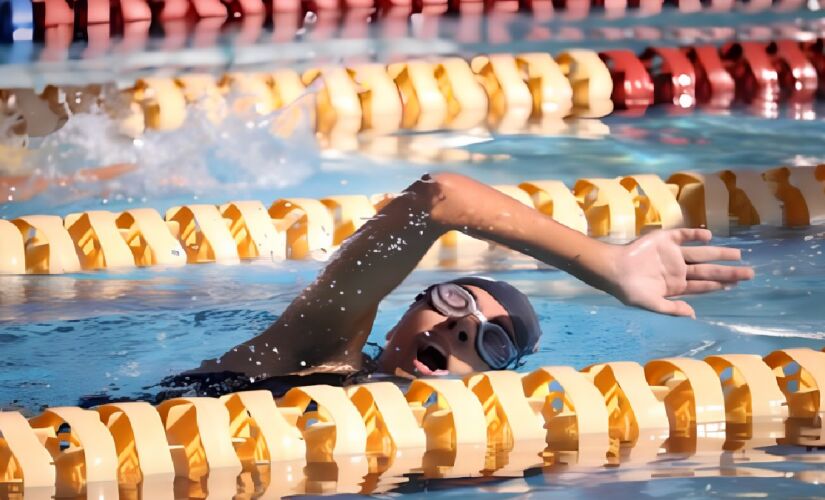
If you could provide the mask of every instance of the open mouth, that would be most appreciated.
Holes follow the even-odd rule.
[[[418,372],[425,375],[443,375],[448,373],[447,369],[448,363],[446,355],[433,345],[423,345],[417,350],[416,358],[413,362]]]

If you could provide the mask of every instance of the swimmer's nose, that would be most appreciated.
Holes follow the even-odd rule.
[[[479,322],[475,316],[470,315],[460,318],[449,318],[435,326],[432,331],[438,335],[452,338],[456,338],[461,341],[466,341],[472,336],[473,332],[477,331]]]

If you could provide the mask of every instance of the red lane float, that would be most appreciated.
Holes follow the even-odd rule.
[[[109,0],[83,0],[81,1],[75,1],[73,6],[74,12],[74,19],[76,26],[82,29],[86,29],[89,25],[106,24],[110,23],[110,4]]]
[[[119,12],[123,22],[128,23],[151,20],[151,11],[147,2],[143,0],[114,0],[112,3],[112,7],[116,10],[119,6]]]
[[[227,6],[230,18],[247,17],[259,17],[265,15],[265,6],[263,0],[232,0],[227,2]]]
[[[780,40],[769,43],[752,41],[745,41],[730,43],[723,47],[721,51],[726,67],[736,82],[736,94],[738,99],[747,102],[775,102],[785,99],[795,102],[804,102],[812,100],[818,87],[817,69],[796,41],[790,40]]]
[[[746,102],[777,102],[780,96],[779,75],[775,68],[774,63],[766,51],[764,43],[753,41],[740,41],[726,44],[721,50],[722,58],[726,68],[735,82],[736,99]]]
[[[35,26],[43,28],[49,28],[61,25],[69,25],[74,23],[74,13],[72,9],[65,0],[34,0],[32,3],[33,13]]]
[[[731,75],[724,66],[717,47],[708,45],[688,47],[682,49],[688,59],[692,63],[696,80],[695,86],[697,101],[703,104],[707,104],[713,107],[728,107],[733,99],[735,91],[735,83]]]
[[[652,79],[654,87],[654,99],[656,103],[664,103],[671,104],[681,107],[692,107],[696,100],[696,72],[693,65],[684,52],[677,48],[669,47],[650,47],[642,53],[641,60]]]
[[[439,15],[447,13],[494,14],[510,14],[522,11],[527,12],[540,19],[551,18],[557,9],[565,19],[581,19],[588,16],[594,7],[598,14],[607,18],[623,17],[629,9],[637,9],[645,15],[660,13],[666,0],[404,0],[281,0],[265,1],[241,0],[148,0],[128,3],[130,8],[136,5],[137,13],[130,11],[123,15],[124,22],[119,17],[126,9],[119,4],[128,2],[115,0],[31,0],[37,13],[35,24],[39,30],[60,25],[68,25],[79,21],[81,25],[114,22],[117,34],[120,23],[146,18],[149,4],[161,7],[155,10],[164,19],[178,19],[191,15],[196,18],[233,17],[270,15],[274,12],[312,12],[339,13],[351,10],[368,10],[381,15],[397,7],[406,8],[407,14],[422,13],[429,15]],[[705,9],[714,12],[732,10],[734,0],[715,0],[708,5],[702,0],[672,0],[680,12],[689,13]],[[751,0],[746,6],[748,10],[760,10],[771,6],[771,0]],[[791,24],[785,32],[792,36],[796,27]],[[787,5],[778,4],[776,8],[779,12],[788,9]]]
[[[617,107],[628,109],[645,108],[654,102],[654,85],[644,65],[634,53],[629,50],[619,49],[599,52],[599,56],[606,64],[613,80],[613,89],[611,98]]]
[[[821,97],[825,96],[825,39],[821,39],[811,42],[804,42],[800,44],[806,55],[816,70],[818,77],[818,95]]]
[[[210,18],[225,18],[228,12],[226,7],[218,0],[163,0],[163,6],[160,15],[160,20],[167,20],[191,18],[199,19]]]
[[[778,74],[782,96],[795,102],[812,100],[817,90],[818,80],[816,68],[806,56],[797,42],[793,40],[778,40],[766,45],[766,51],[769,55]]]
[[[278,12],[290,12],[297,11],[301,9],[301,0],[273,0],[272,5],[273,11]]]

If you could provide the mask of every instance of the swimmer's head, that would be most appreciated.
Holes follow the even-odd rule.
[[[415,375],[465,374],[475,371],[512,368],[520,358],[535,351],[541,332],[537,317],[527,297],[513,286],[505,282],[476,277],[469,277],[431,286],[419,295],[398,323],[387,335],[387,343],[379,361],[381,371],[391,373],[404,372]]]

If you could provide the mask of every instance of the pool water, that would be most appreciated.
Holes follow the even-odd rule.
[[[0,372],[0,402],[33,410],[45,405],[75,404],[80,396],[95,394],[129,397],[146,395],[145,386],[221,353],[267,327],[324,264],[319,261],[252,262],[233,265],[200,265],[166,269],[150,268],[59,276],[2,276],[1,340],[7,369]],[[823,119],[764,118],[735,110],[727,117],[699,112],[683,117],[654,112],[643,120],[611,116],[601,119],[604,137],[550,136],[439,133],[419,134],[413,139],[485,156],[481,161],[422,165],[399,158],[372,158],[356,151],[330,156],[320,150],[301,156],[304,179],[292,179],[285,187],[255,187],[253,170],[233,170],[232,161],[204,151],[211,172],[231,171],[237,177],[195,194],[179,190],[157,198],[145,184],[143,192],[77,197],[70,187],[57,186],[44,195],[0,207],[5,218],[39,212],[63,214],[94,208],[117,210],[140,206],[166,207],[188,202],[220,203],[235,199],[260,199],[266,204],[284,195],[320,197],[332,194],[396,192],[426,171],[451,170],[494,184],[516,184],[524,180],[556,178],[570,185],[579,177],[655,173],[662,175],[681,170],[713,171],[728,168],[759,168],[825,161],[818,138],[825,132]],[[512,282],[531,297],[545,332],[538,354],[527,359],[527,370],[546,364],[569,364],[580,367],[608,359],[629,359],[642,362],[657,357],[687,354],[700,357],[715,352],[767,352],[782,347],[823,345],[825,312],[818,306],[825,292],[825,226],[782,228],[756,227],[735,229],[730,237],[716,238],[715,243],[742,248],[745,261],[757,269],[757,279],[729,291],[689,299],[699,314],[697,321],[662,316],[630,308],[560,272],[541,268],[520,256],[467,268],[418,270],[383,302],[370,340],[382,344],[384,336],[421,288],[459,273],[480,273]],[[200,165],[183,163],[176,171],[180,176],[200,174]],[[284,159],[296,154],[280,143]],[[137,184],[124,181],[122,185],[131,189]]]
[[[147,206],[161,210],[184,203],[217,203],[254,198],[267,204],[282,196],[320,197],[333,194],[397,192],[426,172],[453,170],[492,184],[511,184],[538,179],[559,179],[570,185],[580,177],[610,177],[640,173],[666,175],[680,170],[763,169],[784,165],[809,165],[825,162],[825,105],[769,109],[735,108],[725,113],[699,110],[676,114],[662,108],[649,109],[643,118],[616,115],[557,124],[552,131],[436,131],[400,135],[395,148],[377,153],[357,140],[344,149],[322,148],[306,124],[288,141],[275,139],[261,125],[280,118],[230,119],[213,129],[200,124],[196,111],[184,127],[172,132],[150,132],[135,142],[105,132],[112,124],[100,113],[74,115],[58,133],[29,142],[42,176],[59,180],[88,165],[134,162],[141,168],[114,181],[56,184],[30,199],[5,191],[0,216],[7,219],[32,213],[65,214],[90,209],[120,210]],[[324,265],[320,260],[307,260],[139,269],[58,276],[0,276],[0,407],[34,415],[46,406],[87,404],[114,399],[155,399],[161,378],[192,368],[265,329]],[[697,311],[697,320],[664,316],[628,307],[566,275],[519,256],[449,269],[418,269],[382,303],[369,341],[379,344],[415,296],[429,284],[465,274],[481,274],[511,282],[530,296],[544,331],[537,354],[527,358],[523,372],[545,365],[585,366],[607,360],[645,361],[670,356],[704,357],[716,353],[765,353],[781,348],[800,347],[822,348],[825,343],[825,225],[800,228],[736,227],[730,236],[715,238],[715,243],[742,249],[745,262],[757,270],[756,278],[731,290],[687,299]],[[753,450],[703,456],[662,455],[655,463],[592,469],[543,464],[500,477],[439,479],[434,475],[408,474],[391,491],[412,495],[472,496],[639,497],[822,497],[825,461],[823,453],[763,444]],[[816,11],[737,18],[739,30],[751,23],[787,22],[817,23]],[[538,46],[524,36],[530,24],[513,23],[514,40],[495,50]],[[734,17],[687,17],[686,25],[723,26]],[[598,39],[560,40],[549,46],[599,46],[609,43]],[[470,53],[484,49],[487,40],[451,46],[452,40],[434,40]],[[674,13],[645,21],[665,31]],[[607,20],[586,22],[626,28],[634,22]],[[173,185],[162,181],[171,173],[187,182]],[[623,47],[638,49],[645,42],[625,39]],[[426,53],[429,41],[412,46]]]
[[[91,404],[122,398],[153,400],[162,389],[156,384],[164,377],[193,367],[264,330],[324,265],[319,261],[253,262],[231,265],[200,265],[166,269],[152,268],[58,276],[1,276],[0,338],[4,369],[0,371],[0,406],[34,415],[44,406]],[[825,314],[821,306],[825,291],[825,226],[803,228],[739,228],[715,243],[743,249],[744,261],[758,270],[754,280],[729,291],[688,299],[697,311],[697,320],[663,316],[628,307],[558,271],[537,267],[522,256],[461,269],[419,269],[382,303],[370,340],[378,344],[420,290],[429,284],[463,274],[482,274],[511,282],[530,296],[544,331],[538,353],[527,358],[524,372],[550,363],[582,367],[605,360],[645,361],[666,356],[700,357],[718,353],[767,353],[778,348],[805,347],[820,349],[825,341]],[[374,158],[354,152],[332,157],[320,152],[306,163],[308,175],[296,184],[278,188],[241,187],[231,194],[206,191],[196,195],[177,192],[163,198],[114,196],[60,200],[60,188],[50,197],[2,206],[7,217],[30,212],[64,213],[98,207],[113,209],[145,205],[163,207],[188,198],[208,202],[253,198],[266,202],[288,193],[318,197],[333,193],[397,191],[425,171],[454,170],[491,183],[516,183],[526,179],[559,178],[569,182],[582,175],[609,176],[642,172],[666,173],[681,169],[710,170],[738,167],[762,167],[819,161],[816,136],[825,133],[823,120],[770,119],[734,111],[731,115],[652,116],[644,121],[610,117],[600,120],[611,132],[600,138],[484,134],[458,148],[489,157],[481,162],[421,165],[400,159]],[[800,496],[818,496],[825,457],[781,446],[768,454],[761,450],[743,452],[740,464],[724,454],[705,459],[662,456],[656,464],[622,466],[617,469],[571,469],[536,465],[525,474],[507,478],[439,479],[423,473],[405,477],[395,491],[410,494],[513,496],[543,493],[561,497],[596,498],[609,492],[624,497],[672,495],[714,498],[750,492]],[[454,149],[456,134],[434,133],[429,138]],[[774,145],[766,152],[754,137]],[[750,462],[753,452],[764,462],[753,466]],[[381,168],[382,176],[363,174]]]

